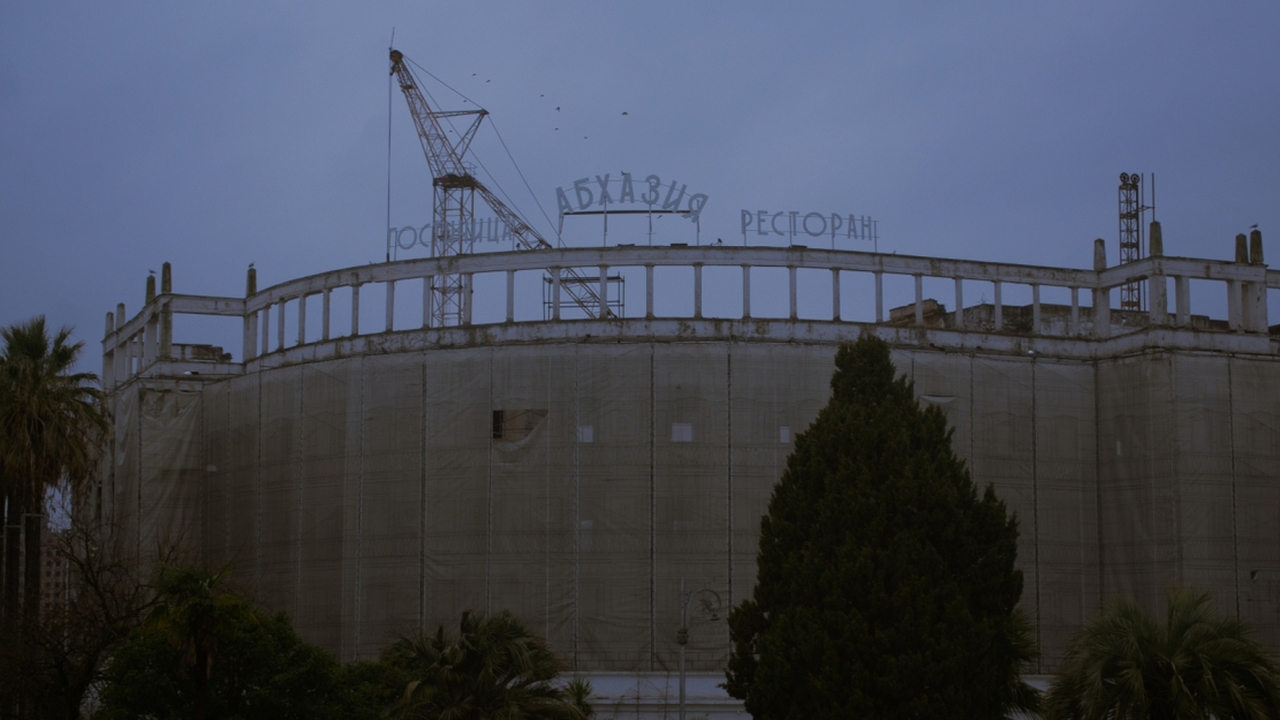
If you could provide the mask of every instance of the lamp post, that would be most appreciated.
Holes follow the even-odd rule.
[[[681,578],[680,585],[681,607],[681,618],[676,638],[679,646],[679,720],[686,720],[686,674],[685,651],[689,636],[687,611],[689,603],[694,593],[685,591],[685,579]],[[720,596],[715,591],[705,588],[696,592],[700,597],[699,607],[710,615],[710,620],[717,621],[721,603]]]

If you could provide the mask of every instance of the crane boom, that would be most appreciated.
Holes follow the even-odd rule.
[[[391,73],[396,76],[409,107],[421,145],[433,175],[433,214],[432,251],[437,257],[470,253],[474,240],[467,229],[473,226],[474,194],[478,194],[511,231],[521,250],[553,249],[552,245],[470,173],[463,159],[487,111],[482,109],[458,111],[439,111],[431,109],[417,79],[400,51],[391,49]],[[438,326],[469,323],[469,279],[457,275],[432,278],[432,324]],[[563,292],[590,317],[614,317],[601,293],[577,268],[562,268],[562,275],[570,281],[560,285]],[[476,116],[474,121],[455,143],[448,140],[442,118]]]

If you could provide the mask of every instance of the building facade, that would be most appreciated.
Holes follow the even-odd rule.
[[[940,406],[955,429],[952,442],[980,485],[990,483],[1020,518],[1019,565],[1026,577],[1022,604],[1036,621],[1043,675],[1057,669],[1070,634],[1111,595],[1127,595],[1155,608],[1175,585],[1214,590],[1220,610],[1248,620],[1271,648],[1280,648],[1280,432],[1280,347],[1267,323],[1267,299],[1280,274],[1265,268],[1259,235],[1235,262],[1156,256],[1108,269],[1098,247],[1093,270],[1082,270],[799,248],[627,247],[503,253],[369,265],[300,279],[258,291],[251,276],[246,297],[198,297],[173,293],[168,270],[140,313],[126,320],[123,305],[108,317],[103,369],[117,423],[114,445],[100,478],[102,501],[143,547],[157,538],[188,544],[210,564],[234,563],[234,575],[261,603],[291,613],[302,636],[350,659],[371,657],[401,633],[455,623],[463,610],[513,610],[544,635],[575,672],[594,678],[613,714],[660,714],[671,707],[682,603],[688,602],[688,668],[698,684],[700,715],[738,712],[714,685],[728,656],[727,610],[752,593],[759,522],[794,441],[825,403],[838,344],[870,332],[890,342],[898,370],[912,379],[921,402]],[[472,322],[469,300],[460,327],[398,327],[396,302],[431,303],[424,277],[459,275],[470,289],[487,277],[507,307],[493,322]],[[599,277],[602,296],[620,267],[644,277],[644,310],[633,317],[572,306],[559,291],[564,267]],[[172,343],[173,319],[187,313],[239,318],[243,340],[238,363],[219,348]],[[691,270],[692,310],[677,318],[655,312],[655,271]],[[517,276],[524,273],[552,290],[545,317],[520,320]],[[772,272],[790,309],[781,317],[757,318],[760,279]],[[1148,283],[1150,311],[1112,310],[1112,291],[1128,282]],[[708,291],[743,298],[736,317],[705,317],[702,279],[717,272]],[[1225,319],[1193,313],[1192,281],[1228,306]],[[803,318],[797,298],[817,286],[831,311]],[[915,299],[896,309],[884,287],[908,282]],[[385,321],[373,332],[359,326],[372,297]],[[1014,288],[1031,289],[1031,304],[1014,306],[1001,301]],[[955,298],[924,297],[942,278]],[[865,317],[846,320],[852,300]],[[1051,291],[1071,302],[1040,302]]]

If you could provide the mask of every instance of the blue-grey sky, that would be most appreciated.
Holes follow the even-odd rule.
[[[0,3],[0,325],[45,313],[53,324],[74,324],[95,367],[104,314],[122,300],[136,313],[148,271],[172,261],[179,293],[242,294],[246,266],[255,262],[262,287],[299,276],[383,259],[387,218],[388,45],[392,34],[403,53],[486,109],[546,211],[555,214],[555,188],[604,173],[654,174],[709,196],[702,218],[702,239],[740,239],[740,210],[858,213],[878,219],[881,251],[1088,267],[1093,237],[1105,237],[1115,262],[1118,173],[1154,171],[1167,254],[1231,258],[1233,236],[1257,222],[1280,263],[1280,80],[1280,4],[1256,0],[1226,3],[732,2]],[[422,224],[430,219],[429,174],[398,91],[393,98],[392,225]],[[474,144],[479,158],[539,230],[550,230],[488,126]],[[470,106],[435,85],[432,95],[450,109]]]

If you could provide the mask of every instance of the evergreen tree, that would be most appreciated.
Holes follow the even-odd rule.
[[[725,687],[757,720],[789,718],[1003,718],[1015,710],[1033,710],[1039,695],[1019,678],[1021,669],[1035,654],[1028,620],[1015,608],[1022,590],[1022,574],[1015,569],[1017,522],[989,486],[980,498],[963,462],[954,455],[945,416],[935,406],[922,410],[906,377],[896,379],[887,344],[869,336],[838,351],[831,400],[797,442],[762,523],[754,597],[732,610],[729,621],[733,644]]]

